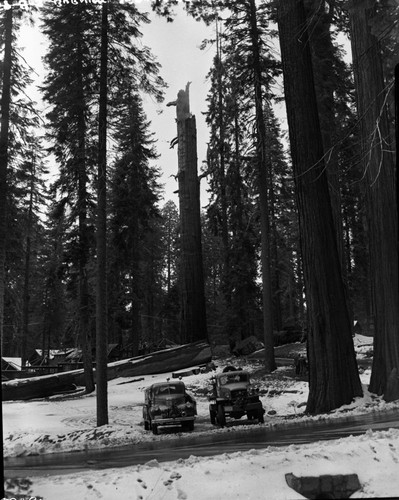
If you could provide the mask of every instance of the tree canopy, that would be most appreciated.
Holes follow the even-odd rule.
[[[0,11],[1,124],[0,133],[0,328],[3,353],[27,361],[32,350],[79,348],[83,356],[76,362],[85,368],[87,392],[95,389],[92,368],[96,353],[105,365],[112,345],[118,345],[121,357],[129,357],[205,335],[212,346],[228,345],[232,353],[249,336],[265,343],[265,372],[275,370],[274,346],[290,338],[306,342],[310,389],[307,412],[315,414],[338,408],[362,393],[352,341],[354,323],[374,339],[374,356],[370,390],[389,401],[399,398],[398,224],[394,113],[394,69],[398,62],[397,22],[399,9],[395,2],[288,0],[261,2],[253,0],[185,0],[183,9],[176,0],[152,0],[150,14],[134,2],[71,2],[45,2],[33,15],[46,38],[45,73],[39,89],[46,106],[44,114],[29,97],[32,71],[19,48],[21,27],[32,17],[15,4]],[[172,25],[176,15],[194,19],[205,28],[202,49],[214,53],[212,64],[204,74],[208,91],[203,111],[209,136],[196,138],[207,145],[206,160],[191,180],[195,199],[184,199],[181,168],[176,156],[179,207],[165,195],[161,176],[170,168],[157,150],[157,139],[147,115],[148,102],[162,103],[168,84],[162,77],[163,68],[142,31],[157,16]],[[187,140],[196,163],[195,118],[188,108],[175,140],[174,115],[170,117],[171,143],[182,156]],[[187,279],[204,289],[204,303],[195,325],[187,329]],[[200,205],[199,182],[207,182],[207,196],[194,227],[201,230],[196,248],[187,246],[187,238],[193,236],[194,224],[188,227],[182,213]],[[200,281],[187,277],[200,262]],[[180,132],[189,126],[189,137]]]

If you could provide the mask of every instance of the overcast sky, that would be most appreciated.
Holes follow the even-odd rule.
[[[164,105],[156,105],[147,98],[144,103],[149,118],[152,122],[152,128],[158,139],[158,152],[162,155],[159,161],[165,175],[163,182],[166,182],[166,190],[169,197],[177,188],[177,181],[169,176],[177,173],[177,147],[170,149],[170,141],[178,134],[175,121],[176,107],[166,107],[166,103],[176,100],[177,94],[180,89],[185,88],[186,82],[192,82],[190,88],[190,111],[196,116],[197,132],[198,170],[206,156],[206,149],[209,136],[203,113],[207,110],[206,98],[209,87],[206,77],[210,69],[214,55],[214,47],[202,51],[198,48],[203,40],[211,36],[211,29],[187,16],[182,7],[178,8],[176,17],[173,23],[168,23],[162,18],[152,16],[153,22],[149,25],[143,26],[143,43],[150,47],[162,65],[161,75],[170,87],[166,91],[166,97]],[[205,181],[202,179],[202,205],[206,204]],[[148,1],[141,1],[138,6],[149,5]],[[173,194],[173,199],[177,202],[177,196]],[[163,112],[159,116],[157,110]]]
[[[197,128],[198,160],[198,170],[206,156],[206,145],[208,141],[208,134],[203,113],[207,110],[206,97],[209,85],[206,81],[206,76],[211,66],[214,55],[213,47],[202,52],[199,47],[203,39],[210,36],[210,29],[206,28],[204,24],[195,21],[186,15],[181,5],[176,8],[176,16],[173,23],[167,23],[165,19],[151,13],[152,23],[141,27],[143,34],[142,43],[150,47],[162,66],[161,75],[168,85],[164,104],[158,104],[148,97],[144,97],[144,108],[151,123],[151,129],[157,140],[157,151],[161,155],[157,162],[163,173],[161,181],[165,186],[165,201],[172,198],[177,205],[178,201],[177,195],[173,193],[177,188],[177,182],[171,175],[177,174],[177,146],[170,150],[170,142],[177,134],[175,119],[176,107],[166,107],[166,103],[176,100],[178,91],[185,86],[188,81],[192,82],[190,89],[191,112],[196,116]],[[23,54],[27,61],[34,70],[35,84],[39,84],[44,73],[44,69],[41,59],[45,52],[45,41],[41,33],[38,22],[33,28],[23,27],[21,45],[25,47]],[[150,0],[141,0],[136,2],[140,10],[150,12]],[[204,179],[202,180],[201,201],[203,206],[207,203]],[[39,100],[40,96],[39,92],[33,90],[33,98]]]

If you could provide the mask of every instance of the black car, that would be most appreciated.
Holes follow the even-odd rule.
[[[154,434],[158,433],[159,428],[171,428],[175,427],[183,430],[192,431],[194,428],[195,415],[197,415],[196,403],[193,397],[186,392],[185,384],[181,381],[168,381],[166,382],[156,383],[145,389],[145,402],[143,408],[143,417],[145,430],[151,430]]]

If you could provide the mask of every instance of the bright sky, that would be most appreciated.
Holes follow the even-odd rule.
[[[209,134],[206,126],[204,113],[207,109],[206,97],[209,87],[206,77],[210,69],[214,55],[214,48],[209,48],[202,51],[198,48],[203,40],[211,36],[211,29],[206,27],[203,23],[196,22],[184,12],[183,8],[179,5],[174,23],[168,23],[162,18],[152,16],[154,21],[149,25],[143,26],[143,43],[150,47],[162,65],[161,75],[169,86],[166,92],[165,105],[159,106],[147,99],[145,103],[148,117],[152,122],[152,129],[158,138],[158,151],[162,156],[159,161],[163,171],[167,194],[172,193],[177,189],[177,181],[169,175],[177,174],[177,146],[170,150],[170,142],[177,134],[175,121],[176,111],[175,107],[166,107],[166,103],[175,100],[180,89],[185,88],[187,82],[192,82],[190,88],[190,110],[196,116],[197,134],[198,170],[206,156],[206,151]],[[201,180],[202,190],[201,196],[202,206],[206,201],[205,184]],[[140,6],[150,5],[148,1],[141,1]],[[162,115],[157,115],[156,110],[162,110]],[[177,204],[177,194],[172,198]]]
[[[177,5],[174,23],[167,23],[165,19],[151,14],[153,22],[149,25],[143,25],[141,29],[143,33],[142,43],[151,48],[153,53],[162,66],[161,75],[170,87],[166,91],[165,102],[160,105],[147,96],[144,100],[144,107],[148,118],[152,123],[151,130],[158,140],[157,151],[161,156],[157,162],[162,171],[161,181],[165,186],[165,201],[172,199],[178,205],[177,188],[177,181],[171,176],[177,174],[177,146],[170,150],[170,143],[177,134],[175,119],[175,107],[166,107],[166,103],[176,100],[178,91],[185,86],[188,81],[192,82],[190,89],[191,112],[196,116],[197,126],[198,170],[205,158],[208,139],[208,133],[203,112],[207,110],[206,97],[209,85],[206,81],[206,76],[211,66],[214,53],[212,48],[203,51],[199,49],[201,42],[210,35],[210,29],[206,28],[204,24],[195,21],[184,12],[182,5]],[[25,58],[37,74],[32,73],[32,77],[36,78],[36,84],[40,83],[44,70],[41,59],[45,52],[45,41],[41,34],[38,23],[33,27],[23,27],[21,45],[25,47],[23,54]],[[142,0],[137,2],[139,8],[143,11],[151,12],[150,0]],[[201,199],[202,205],[206,205],[206,196],[205,181],[201,180]],[[33,91],[33,98],[38,101],[41,94],[37,91]]]

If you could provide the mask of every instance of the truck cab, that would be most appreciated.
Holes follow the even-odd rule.
[[[226,425],[226,417],[230,417],[239,420],[242,416],[247,415],[248,420],[256,420],[263,424],[265,411],[259,398],[258,389],[251,384],[249,373],[243,370],[231,369],[218,374],[211,379],[212,385],[212,394],[210,398],[209,410],[211,423],[223,427]]]

